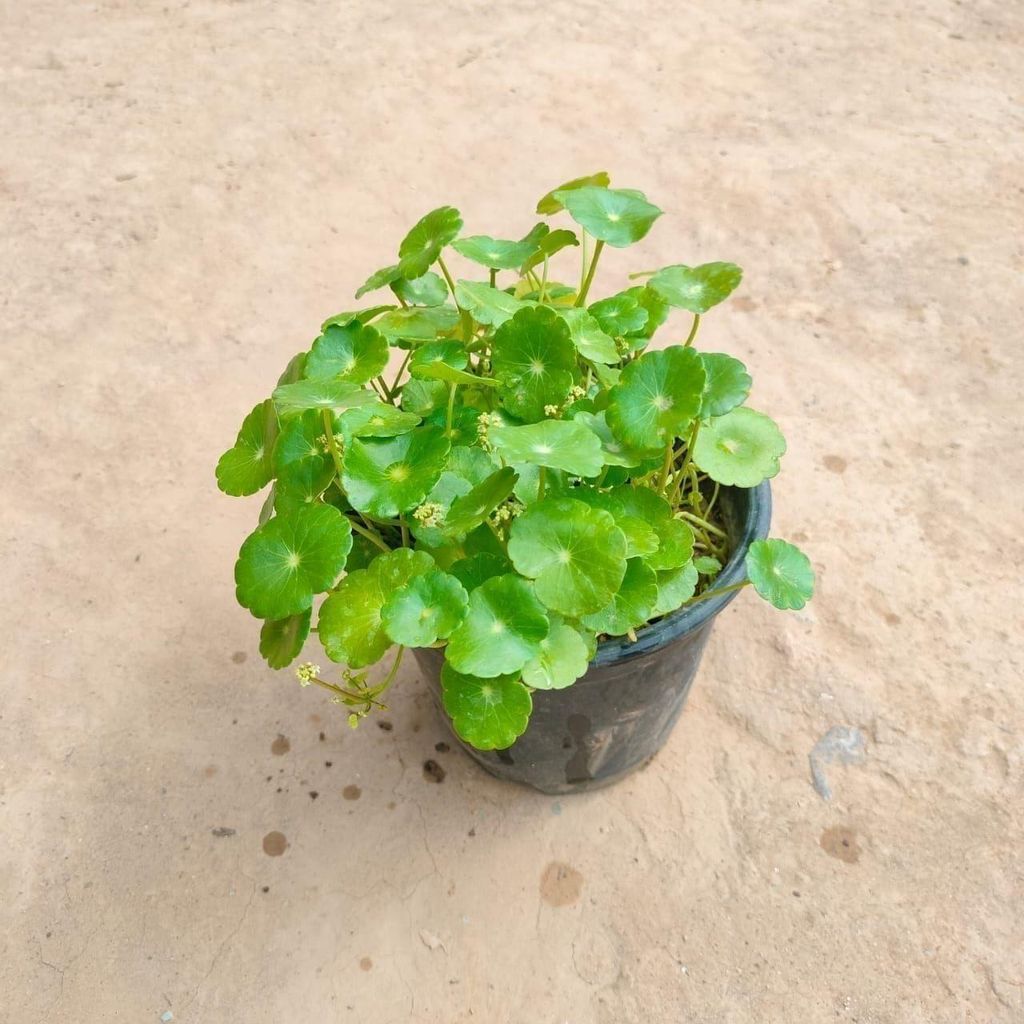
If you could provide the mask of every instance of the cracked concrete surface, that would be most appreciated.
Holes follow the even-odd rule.
[[[350,4],[37,0],[3,7],[0,39],[3,467],[0,698],[0,1022],[300,1022],[583,1024],[800,1021],[955,1024],[1024,1020],[1022,840],[1021,533],[1021,8],[1001,3],[747,3]],[[603,167],[670,211],[635,253],[607,253],[598,285],[612,288],[629,269],[731,258],[747,269],[737,299],[707,319],[701,343],[742,356],[755,375],[755,404],[777,417],[791,442],[776,489],[778,533],[804,545],[820,572],[820,594],[804,614],[776,614],[745,595],[722,616],[688,709],[662,756],[609,792],[556,800],[493,783],[459,754],[434,751],[444,736],[410,663],[385,731],[372,724],[352,733],[332,706],[261,665],[254,622],[233,603],[232,561],[259,505],[218,495],[212,465],[280,367],[393,251],[405,228],[434,204],[458,204],[471,232],[526,231],[533,201],[561,179]],[[832,727],[859,729],[867,740],[862,763],[829,765],[830,803],[813,791],[808,754]],[[448,772],[440,785],[421,774],[429,757]]]

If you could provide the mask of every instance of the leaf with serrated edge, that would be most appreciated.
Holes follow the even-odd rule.
[[[694,543],[694,536],[692,530],[685,522],[675,518],[656,522],[654,528],[659,540],[658,550],[645,557],[645,563],[654,570],[667,570],[680,567],[692,558]]]
[[[273,477],[273,453],[278,433],[278,418],[273,402],[269,398],[255,407],[245,418],[233,446],[220,457],[216,469],[217,486],[225,493],[234,496],[244,496],[253,494],[262,489]]]
[[[795,546],[778,539],[752,541],[745,557],[745,561],[748,577],[759,595],[780,610],[801,610],[814,593],[814,572],[808,557]]]
[[[492,287],[485,283],[460,280],[456,282],[456,298],[461,307],[469,311],[480,324],[497,327],[509,320],[521,309],[526,308],[531,305],[507,293]]]
[[[557,310],[558,314],[566,323],[569,328],[571,340],[581,356],[593,362],[608,364],[617,363],[621,358],[616,348],[614,339],[603,331],[595,317],[585,310],[577,308]]]
[[[527,463],[565,471],[581,477],[592,477],[599,474],[604,464],[601,443],[596,434],[581,422],[575,420],[571,421],[546,420],[539,423],[508,427],[494,427],[489,430],[488,437],[498,454],[509,464]]]
[[[575,617],[597,611],[607,605],[622,582],[626,569],[626,540],[611,514],[571,498],[546,498],[529,508],[513,522],[508,543],[508,553],[517,571],[524,576],[534,579],[536,594],[548,607],[567,616]]]
[[[340,378],[320,380],[305,380],[277,387],[273,393],[273,400],[280,416],[296,415],[310,409],[325,410],[338,412],[376,402],[377,398],[371,391]]]
[[[571,416],[573,420],[582,423],[597,435],[602,447],[604,464],[611,466],[636,467],[644,460],[644,453],[630,449],[624,445],[615,437],[607,423],[606,411],[595,413],[580,411]]]
[[[355,298],[359,299],[365,294],[391,284],[402,277],[398,263],[373,272],[355,293]]]
[[[410,281],[402,278],[392,282],[391,286],[394,293],[406,303],[411,306],[421,306],[432,307],[442,305],[447,299],[449,294],[447,286],[442,278],[435,273],[429,271],[423,275]]]
[[[639,193],[634,190],[615,190],[603,187],[585,186],[580,188],[559,191],[554,194],[554,199],[563,205],[571,217],[595,238],[617,248],[625,247],[642,239],[662,212],[659,208],[650,203]]]
[[[590,659],[590,652],[586,641],[579,632],[559,617],[552,615],[549,635],[541,644],[540,653],[523,668],[522,677],[524,683],[534,689],[553,690],[568,687],[586,672]]]
[[[419,424],[420,416],[395,408],[392,404],[377,401],[342,413],[337,418],[336,432],[340,432],[346,444],[354,437],[391,437],[409,432]]]
[[[606,490],[583,486],[572,490],[572,497],[593,507],[603,509],[612,515],[616,524],[625,536],[627,544],[626,555],[627,559],[639,556],[646,556],[656,552],[659,546],[659,536],[654,527],[670,517],[670,508],[664,500],[647,489],[621,486]],[[658,507],[650,508],[654,502],[643,502],[640,496],[647,496],[664,505],[664,517]],[[637,500],[631,500],[635,494]]]
[[[421,277],[439,257],[444,247],[455,239],[462,227],[461,215],[454,207],[444,206],[429,212],[413,227],[403,240],[399,248],[399,270],[402,276],[410,280]]]
[[[282,619],[265,621],[260,633],[259,651],[272,669],[282,669],[288,666],[300,653],[310,630],[311,609]]]
[[[530,270],[548,260],[564,248],[580,246],[579,240],[575,233],[568,229],[558,229],[552,231],[541,239],[536,252],[525,261],[521,269],[524,275]]]
[[[511,573],[513,568],[509,560],[502,555],[489,552],[482,552],[462,558],[452,565],[450,571],[462,584],[467,592],[471,592],[481,584],[492,577],[504,575]]]
[[[700,429],[693,452],[694,463],[713,480],[724,485],[751,487],[776,475],[780,468],[779,458],[786,452],[786,442],[777,425],[767,415],[745,407],[739,407],[721,417],[714,418]]]
[[[700,414],[702,420],[725,415],[743,403],[748,396],[752,382],[751,378],[742,362],[726,354],[701,352],[700,356],[706,372],[706,381]]]
[[[466,616],[449,638],[446,655],[448,662],[459,672],[486,678],[517,672],[538,653],[540,643],[548,634],[549,622],[546,612],[528,583],[514,574],[490,578],[472,591]]]
[[[457,672],[447,662],[441,670],[442,704],[452,720],[455,731],[467,743],[480,750],[504,749],[512,745],[526,729],[532,709],[532,699],[529,691],[513,674],[483,679]]]
[[[352,545],[352,531],[348,521],[336,508],[318,504],[298,509],[287,516],[275,516],[251,534],[242,545],[235,568],[236,594],[238,601],[258,618],[279,619],[302,612],[311,606],[313,595],[328,589],[341,573]]]
[[[693,267],[675,265],[661,269],[649,279],[648,285],[660,294],[669,304],[696,314],[702,314],[726,299],[739,284],[742,278],[742,270],[734,264],[725,262],[714,262]]]
[[[705,381],[705,371],[698,355],[693,349],[675,346],[665,350],[647,352],[626,366],[617,384],[610,390],[607,420],[615,436],[628,447],[648,450],[663,447],[674,438],[682,435],[699,412]]]
[[[452,535],[465,534],[485,521],[496,508],[509,497],[518,479],[517,473],[508,466],[497,471],[464,495],[455,499],[445,515],[443,526],[445,533]]]
[[[449,636],[462,620],[468,604],[467,592],[456,577],[437,569],[431,570],[414,578],[401,589],[391,594],[382,609],[382,622],[389,637],[395,642],[411,647],[425,647]]]
[[[609,604],[596,613],[583,616],[581,621],[583,625],[599,634],[603,633],[612,636],[622,635],[646,622],[657,599],[658,589],[655,573],[638,558],[628,559],[625,575],[619,588]]]
[[[651,612],[651,618],[667,615],[675,611],[694,594],[698,580],[698,574],[692,563],[688,562],[679,568],[657,572],[658,597]]]
[[[419,376],[418,371],[422,368],[438,362],[443,362],[456,369],[464,369],[468,362],[468,354],[463,344],[453,340],[441,340],[427,343],[416,349],[409,362],[408,366],[410,374],[414,377]]]
[[[379,375],[387,364],[389,351],[386,340],[375,328],[354,321],[344,326],[331,325],[314,342],[307,359],[305,371],[308,379],[336,379],[362,384]]]
[[[487,268],[512,270],[519,267],[538,250],[539,243],[550,231],[546,224],[538,224],[528,234],[518,241],[496,239],[488,236],[471,236],[459,239],[452,243],[452,247],[464,257]]]
[[[546,194],[537,204],[536,212],[541,215],[552,215],[558,213],[564,208],[563,204],[557,197],[558,192],[565,192],[588,186],[606,187],[610,186],[610,178],[607,172],[600,171],[593,174],[576,178],[566,182]]]
[[[722,566],[718,559],[711,556],[701,556],[693,560],[694,568],[701,574],[713,578],[721,571]]]
[[[647,309],[640,304],[637,298],[627,293],[621,293],[598,301],[592,304],[588,311],[595,319],[601,330],[613,337],[619,337],[641,330],[647,322],[648,314]]]
[[[447,400],[448,388],[444,381],[428,381],[412,379],[403,384],[401,398],[401,406],[403,410],[425,418],[431,413],[438,409],[443,409]]]
[[[433,341],[437,336],[452,330],[458,324],[459,316],[457,309],[447,305],[440,305],[431,307],[413,307],[406,309],[396,309],[389,312],[376,321],[373,326],[393,344],[406,341]]]

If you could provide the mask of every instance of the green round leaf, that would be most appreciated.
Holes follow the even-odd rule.
[[[546,224],[537,224],[528,234],[518,241],[501,240],[485,236],[471,236],[454,241],[451,246],[464,257],[485,267],[496,269],[517,269],[538,250],[539,243],[550,231]]]
[[[701,352],[700,357],[706,371],[706,383],[699,416],[702,420],[722,416],[739,406],[747,399],[752,382],[751,378],[742,362],[726,354]]]
[[[714,262],[693,267],[678,265],[663,268],[650,278],[648,285],[656,291],[671,305],[701,315],[728,297],[741,281],[742,271],[738,266],[725,262]]]
[[[456,297],[460,306],[470,312],[476,321],[483,325],[499,326],[509,320],[519,311],[525,308],[529,308],[530,304],[485,283],[461,280],[456,283]]]
[[[273,393],[273,399],[278,412],[283,417],[297,414],[313,409],[339,412],[378,401],[373,392],[339,377],[328,379],[303,380],[290,384],[278,386]]]
[[[694,536],[690,527],[684,522],[678,519],[671,518],[666,520],[660,520],[653,525],[658,538],[658,547],[656,551],[645,558],[645,563],[653,570],[668,570],[681,567],[692,558],[694,543]]]
[[[467,533],[485,521],[495,509],[511,495],[519,476],[512,468],[506,467],[498,470],[467,493],[453,501],[444,518],[443,528],[446,534],[455,535]]]
[[[610,178],[607,172],[599,171],[594,174],[580,177],[568,181],[547,193],[537,204],[536,212],[541,215],[552,215],[558,213],[564,208],[563,204],[557,197],[558,192],[566,192],[588,186],[607,187],[610,183]]]
[[[558,316],[564,320],[569,328],[572,343],[583,358],[599,363],[606,364],[618,363],[621,358],[613,338],[604,332],[599,323],[591,313],[580,308],[558,309]]]
[[[509,427],[492,427],[487,435],[495,449],[508,464],[533,464],[561,470],[582,477],[593,477],[600,473],[603,465],[603,455],[601,443],[596,434],[580,421],[546,420],[538,423]]]
[[[793,545],[779,539],[768,539],[751,542],[745,561],[748,576],[758,594],[777,608],[784,610],[800,610],[813,595],[814,583],[814,573],[810,562],[806,555]]]
[[[329,659],[357,668],[374,664],[383,657],[391,643],[382,623],[382,611],[386,601],[416,578],[433,570],[435,566],[433,559],[426,553],[404,548],[377,556],[367,568],[350,572],[322,604],[318,624],[318,634]]]
[[[453,448],[457,446],[461,447],[475,444],[478,439],[478,427],[481,410],[470,406],[462,405],[457,403],[453,409],[451,428],[448,428],[448,419],[446,409],[437,409],[426,417],[424,421],[427,425],[434,425],[442,428],[452,444]]]
[[[721,570],[722,566],[718,559],[711,556],[702,556],[694,559],[693,564],[698,573],[706,576],[713,579]]]
[[[331,460],[320,439],[324,434],[323,417],[318,411],[311,410],[286,420],[282,427],[273,451],[273,463],[275,473],[280,473],[282,469],[297,462],[310,460],[318,464]]]
[[[523,274],[544,262],[545,259],[549,259],[558,252],[567,247],[577,247],[580,243],[575,233],[567,229],[559,229],[550,232],[541,239],[537,247],[537,251],[524,262],[521,270]]]
[[[468,593],[454,576],[436,569],[431,570],[414,578],[400,590],[392,593],[383,606],[381,618],[385,631],[394,642],[411,647],[424,647],[436,643],[438,639],[447,638],[464,617],[468,603]]]
[[[412,356],[408,365],[410,374],[414,377],[421,376],[417,371],[423,368],[441,362],[457,369],[464,369],[468,362],[468,355],[464,346],[461,342],[450,340],[441,340],[427,343],[419,347]]]
[[[282,619],[266,621],[261,629],[259,651],[271,668],[280,669],[287,667],[300,653],[310,630],[311,609]]]
[[[544,419],[546,406],[559,406],[564,403],[574,382],[577,371],[576,353],[567,324],[546,306],[522,309],[509,321],[498,328],[492,340],[491,362],[494,375],[502,384],[502,404],[516,417],[530,421]]]
[[[525,684],[535,689],[552,690],[568,687],[586,672],[590,659],[590,652],[587,643],[577,630],[560,619],[552,615],[550,632],[540,646],[540,653],[523,668],[522,679]]]
[[[572,218],[594,237],[614,247],[625,247],[643,238],[662,211],[633,190],[614,190],[606,187],[584,186],[579,188],[556,191],[553,198],[564,206]]]
[[[409,432],[419,424],[421,418],[413,413],[398,409],[389,403],[377,401],[342,413],[338,416],[337,428],[346,444],[354,437],[391,437]]]
[[[611,514],[627,541],[626,558],[650,555],[659,549],[659,535],[654,527],[670,520],[671,510],[667,502],[651,491],[643,487],[617,486],[607,491],[589,487],[579,487],[572,491],[572,497],[593,507],[603,509]]]
[[[428,272],[423,275],[410,281],[403,278],[391,282],[392,290],[405,302],[411,306],[425,306],[430,307],[442,305],[447,299],[449,294],[447,286],[440,276],[432,272]]]
[[[530,507],[513,522],[508,543],[508,553],[517,571],[524,576],[534,579],[536,595],[550,608],[571,618],[597,611],[609,603],[622,582],[626,569],[626,540],[611,514],[570,498],[547,498]]]
[[[691,561],[681,567],[656,573],[658,592],[657,598],[651,613],[652,618],[666,615],[676,610],[693,596],[698,582],[698,572]]]
[[[638,298],[626,292],[624,292],[593,303],[588,310],[604,332],[613,337],[622,337],[632,332],[641,331],[647,321],[648,315],[647,309],[640,305]],[[613,362],[620,361],[617,353]]]
[[[648,341],[667,318],[671,308],[668,302],[658,293],[647,285],[633,287],[624,291],[623,295],[635,298],[641,308],[647,311],[647,319],[641,328],[629,331],[625,337],[636,340],[632,348],[642,348],[644,342]]]
[[[461,559],[452,565],[450,571],[462,584],[466,591],[470,593],[480,585],[490,578],[511,573],[514,569],[508,559],[502,555],[490,552],[481,552]]]
[[[310,458],[289,463],[281,467],[278,473],[275,488],[275,510],[280,514],[292,510],[301,505],[310,505],[322,495],[334,479],[336,470],[332,460],[323,458]]]
[[[410,379],[403,385],[401,395],[402,410],[424,417],[439,409],[444,410],[447,401],[448,391],[447,385],[443,381]]]
[[[601,443],[604,463],[610,466],[637,467],[644,459],[644,453],[626,447],[615,437],[607,423],[607,410],[596,413],[584,411],[574,413],[571,419],[582,423],[597,435]],[[575,405],[570,408],[570,412],[577,406]]]
[[[449,441],[439,427],[421,427],[397,437],[351,440],[345,451],[342,481],[350,502],[358,510],[380,518],[391,518],[417,507],[424,499],[441,475],[450,449]]]
[[[625,575],[620,586],[609,604],[597,612],[582,617],[582,624],[597,633],[613,636],[622,635],[646,622],[650,616],[658,596],[658,587],[655,573],[638,558],[628,559]]]
[[[414,226],[403,240],[399,248],[399,270],[402,277],[412,280],[424,275],[441,254],[443,248],[455,239],[462,227],[462,218],[457,210],[448,205],[429,212]]]
[[[625,367],[618,383],[610,390],[607,421],[616,437],[626,446],[636,449],[662,448],[676,437],[682,436],[700,409],[705,380],[705,372],[699,356],[693,349],[675,346],[665,350],[647,352]]]
[[[483,679],[459,673],[446,663],[441,674],[443,704],[451,719],[456,732],[464,741],[481,750],[504,749],[512,745],[526,729],[532,709],[532,700],[528,689],[512,675]]]
[[[529,585],[517,576],[506,575],[489,579],[474,589],[470,595],[467,615],[449,639],[446,656],[452,667],[459,672],[486,678],[519,672],[539,651],[541,642],[549,632],[549,621],[545,611]]]
[[[405,309],[395,309],[387,313],[374,323],[374,327],[393,344],[400,344],[406,341],[433,341],[437,336],[452,330],[459,321],[458,311],[447,304],[430,307],[413,307]]]
[[[751,488],[764,480],[775,476],[780,470],[779,458],[786,452],[786,443],[777,425],[767,415],[745,407],[739,407],[724,416],[715,418],[700,429],[694,448],[694,463],[717,483]]]
[[[216,477],[219,489],[232,496],[247,496],[260,490],[273,478],[272,457],[278,433],[278,418],[273,402],[269,398],[255,407],[246,417],[239,431],[234,445],[221,456],[216,467]]]
[[[235,568],[236,594],[239,603],[257,617],[267,619],[281,619],[304,611],[311,606],[313,595],[328,589],[342,571],[352,544],[352,531],[348,521],[336,508],[319,504],[298,509],[287,515],[277,515],[252,533],[242,545]]]
[[[359,299],[365,294],[391,284],[403,277],[398,265],[396,264],[378,270],[371,274],[355,293],[355,298]]]
[[[315,380],[331,378],[362,384],[379,375],[388,362],[388,346],[386,340],[375,328],[353,321],[345,326],[330,326],[314,342],[306,362],[306,377]]]
[[[296,354],[289,362],[280,376],[277,382],[278,385],[294,383],[302,379],[305,371],[305,364],[308,354],[304,351]]]
[[[385,304],[366,308],[362,310],[341,312],[325,319],[321,325],[321,332],[334,325],[344,326],[354,321],[366,324],[382,314],[398,308],[393,304]],[[300,379],[300,375],[293,379]],[[280,384],[287,381],[279,381]]]

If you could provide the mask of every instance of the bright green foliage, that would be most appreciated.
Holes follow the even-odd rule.
[[[283,668],[302,656],[317,594],[324,594],[315,632],[333,666],[330,678],[309,662],[297,670],[301,682],[324,688],[355,724],[386,703],[408,647],[444,648],[443,701],[461,738],[483,749],[508,748],[528,726],[532,689],[563,690],[586,673],[603,637],[641,637],[648,624],[696,602],[746,587],[781,608],[802,608],[814,585],[807,557],[781,540],[740,544],[733,487],[751,487],[776,473],[786,444],[772,420],[745,407],[752,381],[744,364],[724,353],[702,351],[702,317],[741,281],[739,268],[725,262],[641,272],[602,292],[610,247],[641,241],[662,212],[634,189],[611,189],[605,172],[567,181],[539,201],[538,212],[557,221],[537,224],[519,240],[479,235],[459,239],[461,216],[448,205],[428,213],[399,244],[397,262],[371,274],[356,296],[382,288],[392,301],[326,318],[312,347],[290,359],[271,395],[251,412],[215,472],[221,490],[240,497],[266,489],[256,528],[241,547],[235,571],[238,601],[263,621],[259,649],[271,667]],[[648,347],[674,307],[694,313],[667,346]],[[453,284],[448,258],[468,260],[469,277]]]
[[[259,647],[260,654],[264,657],[270,667],[276,669],[287,667],[300,653],[310,631],[311,612],[308,608],[306,611],[280,619],[266,621],[261,629]]]
[[[662,211],[633,190],[614,190],[609,188],[593,186],[586,186],[578,188],[559,190],[554,195],[554,199],[563,205],[572,218],[594,237],[612,246],[622,248],[641,240],[648,232]]]
[[[529,584],[518,576],[510,574],[489,579],[474,589],[470,595],[468,610],[462,622],[450,636],[446,658],[457,671],[486,678],[518,672],[539,653],[541,642],[549,633],[549,619]]]
[[[715,418],[700,430],[694,449],[694,460],[697,466],[720,484],[751,487],[779,473],[779,458],[786,452],[786,443],[778,427],[767,415],[742,406],[723,416]]]
[[[527,463],[565,471],[581,477],[596,476],[604,465],[600,439],[580,421],[547,420],[542,422],[520,426],[494,428],[489,431],[490,442],[507,464]]]
[[[599,610],[608,603],[622,582],[626,567],[626,540],[611,514],[569,497],[540,500],[514,521],[508,545],[508,553],[517,571],[523,576],[534,579],[537,596],[549,608],[572,618]]]
[[[779,609],[801,610],[812,596],[814,587],[814,573],[809,559],[797,547],[778,539],[753,541],[748,549],[745,560],[748,576],[758,594]]]
[[[651,277],[648,284],[671,305],[698,314],[703,314],[726,299],[739,284],[742,277],[742,270],[732,263],[715,262],[693,267],[678,265],[663,268]]]
[[[306,361],[305,372],[309,379],[333,378],[359,384],[365,383],[380,374],[388,360],[388,345],[383,336],[373,327],[362,324],[357,319],[344,326],[331,325],[314,342]]]
[[[297,510],[288,515],[277,515],[255,530],[242,545],[235,568],[236,593],[239,603],[257,617],[267,619],[281,619],[304,611],[311,606],[313,595],[329,589],[341,572],[352,544],[350,523],[337,509],[323,504]]]
[[[706,381],[700,413],[700,419],[723,416],[744,402],[749,394],[752,381],[743,363],[733,357],[720,353],[700,353],[701,359],[705,369]]]
[[[706,377],[704,367],[697,353],[691,348],[674,347],[661,351],[647,352],[626,366],[617,385],[609,393],[607,419],[613,433],[623,444],[636,449],[662,448],[675,438],[683,435],[700,410]]]
[[[456,732],[464,741],[481,750],[504,749],[512,745],[526,729],[532,709],[532,699],[529,691],[514,674],[488,678],[478,678],[455,671],[447,662],[442,669],[441,680],[443,705],[451,719]]]
[[[577,370],[577,355],[567,324],[547,307],[522,309],[494,333],[491,359],[493,372],[501,384],[501,402],[512,415],[529,422],[541,420],[549,406],[558,407],[565,402],[574,383]]]
[[[434,210],[427,214],[412,228],[399,247],[399,270],[402,277],[412,280],[423,276],[440,256],[443,248],[455,239],[462,227],[461,214],[449,205]]]
[[[467,592],[456,577],[435,568],[415,577],[402,588],[392,592],[383,606],[381,616],[385,631],[394,642],[413,647],[429,646],[439,639],[447,638],[464,617],[468,603]]]
[[[352,441],[346,448],[342,482],[351,503],[358,510],[382,518],[390,518],[413,509],[422,502],[443,471],[451,445],[439,427],[420,427],[413,431],[391,438],[370,438]]]
[[[273,402],[269,399],[254,408],[244,420],[233,446],[222,455],[216,467],[216,476],[219,489],[232,496],[246,496],[261,490],[273,477],[272,458],[278,431],[278,418]]]

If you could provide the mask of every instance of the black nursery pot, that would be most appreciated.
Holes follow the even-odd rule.
[[[735,591],[721,597],[702,600],[638,631],[636,643],[624,637],[604,640],[586,673],[566,690],[533,691],[533,712],[526,732],[507,750],[480,751],[454,738],[476,762],[497,778],[523,783],[548,794],[579,792],[612,784],[648,762],[665,743],[685,704],[715,619],[735,595]],[[771,511],[770,487],[767,481],[752,489],[723,488],[718,501],[733,544],[733,554],[713,585],[717,589],[745,578],[744,558],[751,542],[768,536]],[[414,653],[442,717],[452,730],[441,703],[440,671],[443,663],[442,649],[416,649]]]

